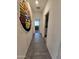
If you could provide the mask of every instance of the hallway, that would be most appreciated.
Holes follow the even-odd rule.
[[[18,0],[18,8],[17,13],[18,11],[17,28],[17,59],[61,59],[61,12],[60,14],[61,9],[60,6],[61,6],[60,2],[62,1],[59,0]]]
[[[25,59],[51,59],[51,57],[46,46],[44,41],[40,32],[35,32],[33,36],[33,38],[31,42],[30,46],[27,52]]]

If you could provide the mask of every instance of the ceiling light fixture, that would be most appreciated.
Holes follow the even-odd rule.
[[[37,5],[39,3],[38,0],[36,0],[35,3]]]

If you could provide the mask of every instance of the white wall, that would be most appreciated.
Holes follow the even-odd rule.
[[[60,50],[61,51],[60,43],[61,39],[61,7],[60,9],[61,5],[60,6],[61,2],[60,4],[61,1],[59,0],[48,0],[47,4],[44,10],[43,17],[43,22],[46,22],[45,21],[45,15],[49,10],[49,16],[48,29],[47,36],[48,34],[47,39],[46,43],[47,41],[47,46],[50,53],[52,57],[52,59],[62,59],[58,56],[61,56]],[[44,24],[46,23],[42,23]]]
[[[17,24],[18,22],[17,27],[17,55],[18,59],[23,59],[24,58],[28,48],[31,40],[32,38],[32,30],[29,32],[28,33],[26,32],[25,31],[20,22],[18,18]]]
[[[25,30],[22,26],[19,19],[19,13],[20,15],[19,10],[19,5],[16,7],[18,7],[17,11],[18,15],[17,18],[17,59],[24,59],[25,56],[28,48],[32,39],[32,32],[33,34],[32,27],[30,31],[31,32],[26,32]],[[33,21],[33,20],[32,19],[32,21]]]

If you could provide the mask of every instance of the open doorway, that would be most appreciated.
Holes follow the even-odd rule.
[[[40,24],[40,20],[39,19],[35,19],[34,23],[35,27],[35,31],[39,31]]]
[[[49,11],[45,16],[45,32],[44,37],[47,38],[47,37],[48,25],[49,13]]]

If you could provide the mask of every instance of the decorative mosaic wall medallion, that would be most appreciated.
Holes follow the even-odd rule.
[[[31,13],[29,9],[30,6],[29,5],[26,1],[22,1],[24,2],[20,2],[20,21],[24,29],[28,32],[30,31],[31,27]]]

